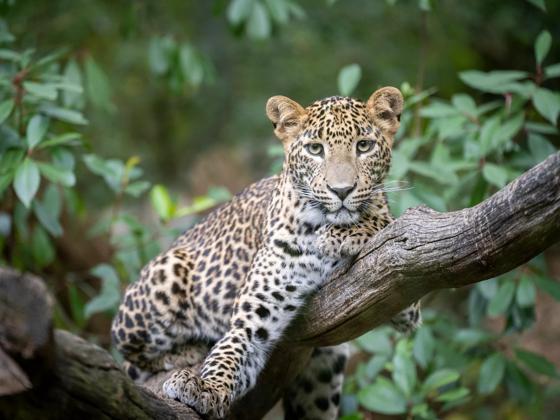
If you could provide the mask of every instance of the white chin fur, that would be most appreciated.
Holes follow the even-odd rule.
[[[306,222],[316,226],[316,225],[320,225],[324,222],[325,218],[325,216],[322,211],[316,208],[306,208],[303,212],[301,216],[301,221]]]
[[[359,212],[351,212],[346,209],[340,209],[338,211],[326,214],[326,219],[329,223],[337,225],[347,225],[358,222],[359,217]]]

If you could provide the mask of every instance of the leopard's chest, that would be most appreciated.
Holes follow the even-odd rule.
[[[282,277],[289,283],[300,285],[304,285],[310,288],[314,288],[322,284],[340,264],[342,261],[321,254],[317,248],[318,235],[315,233],[308,233],[304,235],[294,235],[290,237],[283,236],[283,243],[289,243],[294,253],[291,255],[282,254],[282,258],[284,259],[280,265]],[[276,244],[279,244],[277,239]]]

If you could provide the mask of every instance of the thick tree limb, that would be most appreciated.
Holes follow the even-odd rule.
[[[310,299],[306,310],[291,327],[284,340],[274,352],[256,387],[235,406],[231,418],[255,419],[262,417],[281,395],[285,388],[305,364],[313,347],[340,343],[356,337],[374,327],[386,322],[400,310],[429,292],[437,289],[458,287],[486,279],[508,271],[524,263],[560,239],[560,153],[556,153],[475,208],[447,213],[439,213],[424,207],[410,210],[373,238],[367,248],[346,271],[337,275]],[[0,399],[0,410],[7,413],[26,413],[16,398],[34,414],[45,413],[48,407],[62,407],[58,418],[85,413],[92,409],[98,409],[99,418],[198,418],[190,409],[160,398],[148,391],[135,386],[118,371],[106,352],[67,333],[58,332],[55,336],[55,381],[51,383],[50,393],[37,392],[29,391],[17,395],[11,403]],[[154,390],[160,390],[161,377],[152,384]]]

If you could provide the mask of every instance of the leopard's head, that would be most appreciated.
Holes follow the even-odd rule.
[[[266,108],[267,114],[273,124],[276,136],[281,140],[285,153],[285,158],[283,170],[299,193],[324,212],[329,223],[340,224],[355,223],[369,206],[379,190],[390,167],[393,138],[399,127],[400,114],[403,108],[403,98],[398,88],[384,87],[373,93],[366,103],[347,97],[332,97],[317,101],[305,109],[296,102],[284,96],[274,96],[268,100]]]

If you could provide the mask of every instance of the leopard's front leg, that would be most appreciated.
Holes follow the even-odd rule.
[[[320,228],[318,232],[317,247],[320,253],[335,259],[340,258],[354,256],[360,253],[360,252],[367,242],[381,227],[386,225],[391,221],[389,217],[382,219],[370,220],[368,223],[364,222],[358,225],[343,226],[333,225],[326,225]],[[419,300],[403,310],[391,319],[391,325],[397,330],[404,333],[409,333],[413,331],[421,325],[422,320]]]
[[[268,354],[292,319],[300,306],[305,294],[316,287],[316,282],[310,280],[315,272],[320,272],[320,262],[306,255],[293,244],[277,239],[271,245],[260,250],[257,254],[248,275],[247,282],[240,292],[234,310],[229,332],[213,347],[203,364],[200,375],[189,369],[180,370],[164,383],[163,389],[167,395],[195,408],[198,412],[216,418],[222,418],[226,416],[233,401],[239,398],[254,386],[258,375],[265,365]]]

